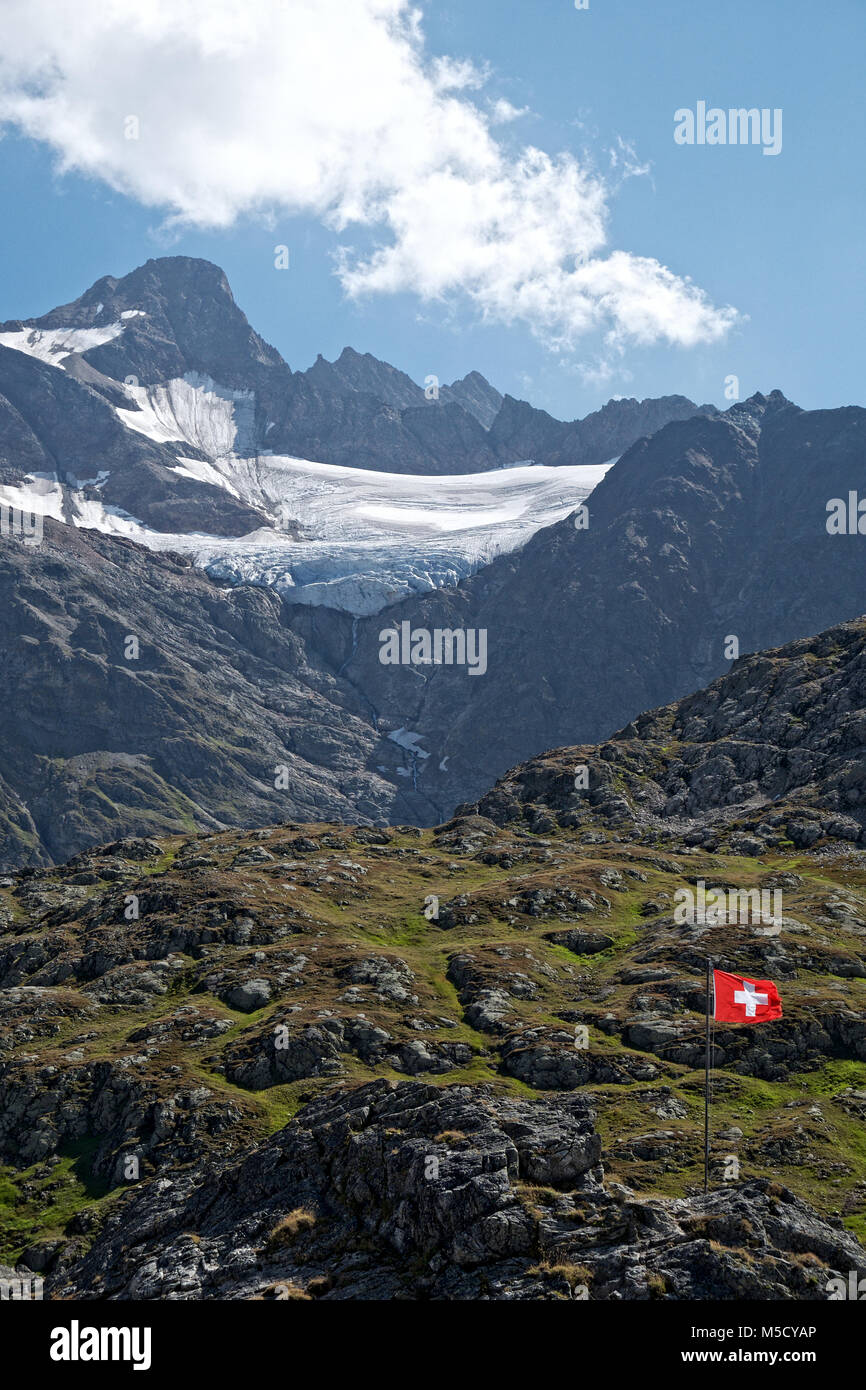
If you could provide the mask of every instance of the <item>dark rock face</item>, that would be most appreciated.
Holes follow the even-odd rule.
[[[487,1299],[628,1298],[826,1298],[828,1281],[866,1271],[863,1249],[851,1236],[832,1228],[786,1189],[763,1180],[687,1201],[639,1201],[620,1187],[615,1195],[604,1188],[593,1111],[582,1096],[524,1102],[499,1097],[482,1088],[379,1082],[314,1101],[280,1133],[197,1185],[190,1178],[169,1180],[111,1213],[90,1252],[76,1264],[55,1266],[48,1284],[53,1296],[114,1299],[271,1297]],[[542,1209],[531,1200],[536,1184],[550,1192]]]
[[[440,400],[456,402],[473,415],[487,430],[491,427],[503,403],[503,397],[478,371],[472,371],[462,378],[440,389]]]
[[[9,1067],[0,1064],[0,1083],[4,1096],[4,1111],[0,1127],[0,1152],[27,1166],[54,1155],[59,1147],[74,1144],[90,1133],[99,1132],[100,1140],[90,1169],[95,1177],[111,1184],[122,1180],[122,1157],[133,1156],[158,1171],[201,1159],[205,1140],[244,1128],[241,1110],[220,1100],[205,1086],[182,1088],[166,1101],[156,1098],[135,1074],[135,1068],[101,1063],[59,1070],[50,1066],[22,1075],[13,1075]]]
[[[344,1058],[354,1056],[371,1065],[387,1067],[409,1076],[431,1073],[446,1073],[471,1061],[471,1050],[463,1043],[433,1043],[424,1039],[397,1041],[384,1029],[359,1016],[345,1019],[332,1017],[298,1028],[291,1019],[284,1025],[271,1025],[265,1034],[251,1036],[226,1050],[226,1076],[230,1081],[251,1091],[256,1091],[301,1080],[342,1074]]]
[[[439,707],[425,686],[423,710],[400,708],[392,687],[403,682],[402,668],[370,668],[370,685],[345,663],[353,640],[351,619],[329,611],[288,609],[269,590],[219,587],[178,558],[150,554],[137,545],[48,522],[41,547],[7,542],[0,553],[0,639],[9,655],[3,667],[5,757],[0,790],[3,865],[53,862],[101,840],[190,827],[270,823],[281,817],[365,819],[380,822],[439,818],[425,787],[470,784],[526,731],[512,715],[521,698],[510,673],[500,696],[509,707],[481,740],[470,719],[484,718],[488,703],[456,710],[457,688],[439,667],[428,683],[444,692]],[[673,827],[692,841],[750,855],[786,843],[806,849],[826,838],[855,844],[863,837],[865,799],[864,624],[859,622],[741,661],[706,691],[637,718],[604,744],[561,748],[519,766],[469,809],[480,813],[441,826],[440,843],[454,855],[486,854],[499,826],[515,823],[523,834],[546,834],[587,821]],[[428,758],[414,785],[395,771],[408,756],[385,735],[388,727],[423,727],[422,716],[443,721],[450,708],[456,712],[440,747],[473,745],[469,771]],[[523,887],[520,910],[573,921],[610,903],[608,888]],[[441,904],[440,926],[461,919],[457,901]],[[575,768],[588,768],[587,790],[575,790]],[[564,719],[556,705],[545,707],[557,733]],[[129,637],[139,640],[139,657],[127,658]],[[538,708],[526,707],[541,739]],[[634,687],[647,685],[650,673],[643,667]]]
[[[776,646],[857,616],[866,609],[866,575],[859,536],[827,534],[827,500],[846,497],[862,476],[866,412],[858,408],[803,413],[775,392],[718,416],[670,424],[632,447],[605,476],[589,501],[590,527],[580,531],[567,519],[536,534],[520,552],[500,558],[455,589],[401,602],[386,612],[389,625],[409,621],[414,629],[480,629],[487,633],[487,672],[473,679],[458,666],[380,666],[378,656],[383,614],[359,624],[357,644],[345,673],[369,693],[382,723],[414,730],[430,756],[417,770],[417,820],[432,820],[431,805],[447,815],[458,801],[471,801],[505,769],[545,748],[597,741],[635,717],[635,710],[660,706],[708,683],[729,669],[728,639],[736,636],[740,653]]]
[[[0,348],[0,464],[6,443],[17,467],[52,451],[42,401],[58,389],[70,397],[65,413],[81,423],[80,433],[71,428],[62,449],[75,459],[79,479],[110,469],[112,482],[103,499],[164,530],[198,529],[213,534],[242,534],[266,523],[220,489],[175,477],[164,470],[177,460],[167,447],[153,444],[120,423],[111,409],[104,412],[103,437],[83,417],[98,411],[94,395],[110,407],[131,407],[120,384],[155,385],[194,374],[223,388],[250,393],[253,404],[252,436],[242,446],[245,453],[284,453],[328,463],[384,471],[437,474],[484,471],[529,458],[548,463],[601,463],[668,421],[696,413],[696,407],[682,397],[611,403],[584,422],[563,423],[501,394],[475,371],[429,398],[404,372],[348,347],[333,364],[320,357],[307,372],[292,372],[282,357],[255,332],[235,302],[223,271],[208,261],[184,256],[153,259],[122,278],[104,276],[78,299],[38,318],[0,324],[0,332],[104,328],[128,316],[122,333],[108,342],[67,355],[64,364],[65,388],[45,379],[60,374],[31,361],[25,370],[13,349]],[[196,502],[197,508],[149,511],[156,475],[168,500]],[[222,525],[208,528],[209,511],[216,514]],[[29,379],[23,390],[17,379],[23,371]]]
[[[0,472],[5,483],[20,483],[28,473],[56,474],[61,487],[80,489],[80,484],[109,473],[98,489],[84,487],[84,497],[121,509],[157,530],[174,533],[195,529],[214,535],[239,536],[268,523],[263,515],[220,488],[179,476],[174,470],[177,460],[175,451],[125,427],[115,412],[115,405],[129,406],[127,398],[119,399],[117,385],[83,365],[79,375],[47,365],[19,351],[0,345]]]
[[[602,933],[572,929],[563,931],[549,933],[548,939],[580,955],[592,955],[610,948],[613,943],[611,938]]]
[[[142,386],[197,371],[228,387],[244,387],[250,375],[286,369],[280,354],[255,333],[233,299],[227,279],[219,267],[198,258],[168,257],[151,260],[122,278],[103,277],[75,302],[58,308],[39,319],[25,321],[41,328],[98,326],[116,321],[123,312],[142,311],[144,318],[132,318],[121,336],[81,354],[102,375],[119,382],[133,374]]]
[[[347,346],[338,358],[330,364],[320,355],[314,365],[303,374],[306,380],[322,390],[350,396],[358,393],[372,397],[400,410],[424,406],[430,401],[456,404],[470,414],[486,429],[491,426],[503,403],[503,397],[479,372],[471,372],[451,385],[429,382],[430,395],[403,372],[377,359],[370,353],[361,354]]]
[[[314,365],[303,376],[323,389],[346,395],[357,393],[367,394],[401,410],[423,406],[428,399],[425,390],[404,373],[368,353],[361,354],[347,346],[337,360],[330,364],[320,355]],[[503,397],[479,372],[473,372],[448,386],[430,382],[431,399],[458,404],[472,415],[487,429],[491,426],[503,403]]]
[[[503,1069],[508,1074],[539,1090],[570,1091],[585,1084],[626,1084],[633,1081],[653,1081],[659,1077],[659,1069],[646,1059],[622,1054],[615,1059],[575,1047],[573,1036],[564,1030],[531,1029],[511,1034],[502,1049]]]
[[[286,627],[281,600],[264,589],[221,589],[186,563],[132,544],[49,522],[40,547],[5,542],[0,553],[0,641],[4,650],[2,724],[4,748],[0,861],[38,863],[66,858],[79,848],[123,835],[145,835],[161,828],[268,823],[291,816],[342,818],[384,819],[392,793],[377,773],[364,771],[375,738],[367,707],[352,687],[334,679],[326,659],[308,658],[306,641]]]
[[[824,839],[862,843],[866,833],[866,622],[863,618],[782,648],[741,658],[728,675],[676,704],[643,714],[601,746],[558,749],[514,770],[474,807],[463,807],[503,824],[534,817],[541,803],[566,826],[601,817],[613,825],[632,822],[643,828],[676,826],[688,843],[752,856],[785,844],[804,850]],[[588,768],[587,790],[574,790],[574,767]]]
[[[708,405],[699,407],[683,396],[670,396],[640,401],[632,398],[609,401],[604,407],[580,420],[561,422],[526,403],[507,395],[491,426],[491,442],[503,456],[531,459],[548,465],[583,464],[599,464],[620,456],[642,436],[649,436],[669,423],[702,415],[717,415],[715,408]]]
[[[323,390],[349,396],[359,393],[373,396],[387,405],[401,409],[424,405],[424,390],[403,372],[377,359],[370,353],[362,354],[347,346],[334,362],[329,363],[320,354],[314,365],[303,374],[308,382]]]
[[[195,530],[218,535],[241,535],[268,523],[266,518],[222,489],[177,475],[177,450],[155,442],[121,422],[114,410],[133,406],[119,384],[129,380],[144,386],[197,372],[229,387],[278,381],[288,370],[279,355],[254,333],[233,300],[224,274],[209,262],[183,256],[150,261],[124,278],[104,277],[77,300],[39,318],[1,324],[0,332],[27,329],[36,336],[59,328],[94,329],[120,322],[123,313],[143,313],[127,320],[120,336],[98,346],[59,358],[53,367],[8,347],[0,347],[0,460],[21,471],[57,472],[61,483],[109,475],[94,496],[165,532]]]

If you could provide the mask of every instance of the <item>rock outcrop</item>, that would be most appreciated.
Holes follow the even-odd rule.
[[[621,813],[600,802],[574,819],[539,764],[526,803],[527,769],[518,769],[485,810],[427,830],[318,823],[129,838],[84,850],[63,866],[19,869],[0,881],[0,1262],[44,1275],[49,1295],[62,1298],[819,1299],[862,1268],[866,1181],[861,1139],[866,1107],[866,865],[857,843],[825,834],[809,847],[766,843],[759,854],[694,841],[693,818],[647,816],[623,779]],[[702,1198],[705,972],[708,953],[720,968],[777,982],[785,1017],[756,1029],[717,1024],[712,1041],[711,1197]],[[735,914],[709,920],[677,917],[672,904],[699,885],[734,895]],[[758,911],[766,895],[775,916],[768,927]]]
[[[188,1178],[164,1182],[110,1214],[87,1256],[54,1269],[48,1286],[55,1297],[131,1299],[265,1298],[491,1300],[702,1298],[722,1299],[827,1299],[829,1281],[866,1273],[866,1253],[851,1236],[830,1226],[785,1188],[763,1180],[692,1199],[644,1201],[620,1186],[605,1189],[593,1112],[582,1096],[552,1101],[509,1101],[478,1088],[379,1082],[314,1102],[273,1139],[197,1185]]]

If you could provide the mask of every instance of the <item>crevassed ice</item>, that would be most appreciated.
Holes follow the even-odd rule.
[[[221,387],[209,377],[189,372],[184,378],[146,387],[126,386],[132,408],[117,410],[122,423],[161,443],[175,443],[176,474],[221,489],[267,516],[273,524],[236,539],[198,535],[154,532],[135,517],[92,497],[84,499],[73,480],[41,475],[0,490],[0,501],[42,513],[70,523],[130,537],[152,548],[183,551],[214,576],[231,582],[273,587],[289,601],[336,608],[358,616],[373,614],[408,595],[453,586],[501,554],[518,549],[538,530],[569,515],[586,499],[615,460],[595,466],[548,467],[525,463],[484,473],[429,476],[364,470],[254,451],[255,393]],[[103,330],[75,330],[76,351],[82,350],[80,333],[107,333]],[[189,444],[208,457],[198,459],[182,451]],[[109,474],[102,469],[92,481],[99,487]]]
[[[295,458],[261,455],[250,458],[221,458],[208,463],[183,458],[178,466],[185,476],[228,486],[234,495],[269,514],[276,526],[235,540],[172,541],[173,548],[189,548],[197,562],[217,578],[272,586],[290,601],[336,608],[361,616],[374,613],[408,595],[454,585],[499,555],[522,546],[538,529],[571,514],[591,492],[610,465],[558,467],[523,465],[484,473],[437,476],[395,474],[348,468]]]
[[[359,616],[369,615],[410,594],[453,586],[500,554],[519,548],[540,528],[569,515],[590,493],[610,465],[559,467],[525,465],[473,475],[399,475],[346,468],[292,458],[227,456],[210,462],[183,458],[176,469],[183,475],[220,486],[267,513],[276,523],[235,539],[195,534],[166,534],[149,529],[137,519],[94,498],[87,499],[54,477],[34,477],[15,487],[0,488],[0,501],[72,523],[130,537],[152,548],[183,551],[217,579],[273,587],[289,601],[335,608]]]

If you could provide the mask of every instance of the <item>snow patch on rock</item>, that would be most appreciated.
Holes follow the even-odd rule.
[[[423,759],[427,759],[431,755],[420,746],[420,740],[425,736],[402,727],[388,734],[388,739],[394,742],[411,753]]]
[[[254,447],[255,392],[222,387],[207,376],[191,372],[182,377],[147,386],[127,385],[125,389],[134,404],[132,409],[118,409],[117,414],[126,426],[158,443],[186,442],[213,459],[240,453]],[[232,491],[229,478],[225,477],[221,485]]]
[[[123,332],[125,325],[121,322],[115,322],[101,327],[48,329],[28,327],[0,334],[0,345],[25,353],[51,366],[61,366],[68,356],[85,352],[115,339]]]

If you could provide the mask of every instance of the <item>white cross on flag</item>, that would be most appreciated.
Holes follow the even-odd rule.
[[[719,970],[713,970],[714,990],[714,1019],[729,1022],[754,1023],[783,1017],[781,999],[773,981],[750,979]]]

